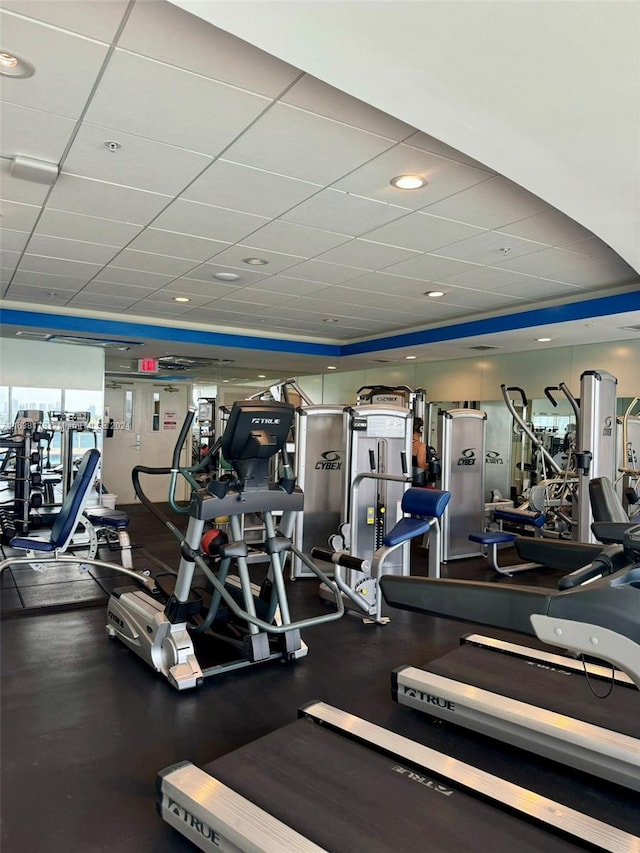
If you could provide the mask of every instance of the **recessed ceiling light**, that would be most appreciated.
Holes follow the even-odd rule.
[[[223,379],[223,383],[227,383],[231,380],[227,379]]]
[[[434,298],[442,297],[445,293],[445,292],[437,290],[432,290],[434,291],[429,291],[424,294],[425,295],[429,297]]]
[[[243,262],[250,265],[267,265],[268,261],[264,259],[256,257],[244,258]]]
[[[549,342],[553,339],[546,337],[541,337],[536,339],[537,342]]]
[[[414,360],[418,357],[415,355],[409,355],[404,357],[406,358],[404,359],[409,360]]]
[[[213,277],[219,280],[226,281],[237,281],[240,277],[238,274],[230,272],[220,272],[214,274]]]
[[[115,153],[121,149],[122,145],[118,142],[114,140],[108,140],[104,142],[104,146],[112,153]]]
[[[335,323],[339,322],[338,319],[334,318],[323,318],[323,322],[328,323]]]
[[[13,77],[24,78],[32,76],[35,72],[35,68],[29,63],[18,56],[7,51],[0,51],[0,74]]]
[[[328,368],[326,369],[331,370],[336,370],[337,368],[336,366],[330,365],[326,367]]]
[[[181,303],[187,303],[191,301],[190,298],[182,296],[178,296],[173,298],[173,302],[174,301]]]
[[[262,379],[266,378],[266,375],[262,374],[261,374],[257,376],[259,377],[258,378]]]
[[[410,190],[424,187],[427,183],[426,179],[418,175],[400,175],[391,179],[390,184],[399,189]]]

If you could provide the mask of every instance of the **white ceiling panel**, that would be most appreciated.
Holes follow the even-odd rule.
[[[202,307],[187,313],[188,318],[194,322],[226,329],[227,325],[239,323],[245,316],[246,312],[242,311],[238,312],[226,311],[219,309],[215,309]]]
[[[170,276],[181,276],[196,265],[194,261],[170,256],[138,251],[127,248],[122,250],[114,260],[111,266],[133,270],[140,270]]]
[[[550,208],[542,213],[503,225],[497,229],[503,233],[546,244],[557,247],[565,246],[576,241],[582,241],[593,236],[589,231],[559,211]],[[601,241],[595,239],[597,244],[602,245]],[[608,250],[617,258],[613,250]]]
[[[23,231],[15,231],[7,229],[3,229],[1,234],[0,245],[3,251],[9,251],[18,253],[22,252],[26,245],[29,236],[29,232]]]
[[[92,243],[102,243],[119,247],[123,246],[140,232],[140,226],[120,221],[109,220],[57,210],[47,207],[43,212],[38,223],[36,233],[50,236],[81,240]]]
[[[407,296],[418,296],[424,294],[425,288],[424,282],[420,280],[387,274],[378,272],[365,274],[359,278],[346,282],[344,288],[367,292],[384,294],[388,297]],[[390,302],[390,307],[394,304]]]
[[[266,278],[268,274],[259,272],[261,268],[253,269],[247,266],[246,270],[237,270],[238,279],[228,282],[218,279],[214,279],[216,274],[228,272],[229,268],[226,265],[218,263],[218,259],[216,256],[211,263],[206,263],[193,267],[184,278],[228,285],[234,289],[238,289],[246,286],[250,286]]]
[[[265,274],[272,274],[281,272],[300,263],[305,258],[302,256],[273,252],[250,245],[240,243],[216,255],[215,260],[216,264],[225,265],[237,272],[240,270],[245,271],[251,270],[252,266],[245,263],[245,259],[258,256],[268,263],[261,268],[265,270]]]
[[[182,194],[183,198],[211,204],[231,209],[269,217],[275,217],[322,189],[319,185],[307,182],[219,159]]]
[[[23,0],[2,0],[5,9],[51,24],[55,26],[102,41],[109,42],[114,38],[128,5],[128,0],[104,0],[88,3],[81,0]]]
[[[281,218],[287,221],[318,228],[333,230],[352,236],[360,236],[370,230],[403,217],[409,212],[407,208],[402,208],[331,189],[325,189],[286,213]]]
[[[217,155],[269,105],[267,99],[153,60],[116,50],[102,79],[86,116],[88,122],[210,155]],[[127,98],[122,97],[122,91],[127,91]]]
[[[164,304],[174,303],[176,297],[183,297],[187,295],[179,288],[174,288],[172,284],[167,287],[157,291],[152,295],[141,297],[143,307],[150,300],[155,304],[166,303]],[[175,303],[181,307],[188,306],[188,310],[207,304],[212,301],[210,296],[193,294],[188,294],[189,303]]]
[[[499,290],[514,284],[521,284],[531,292],[535,291],[538,281],[536,277],[528,276],[508,270],[487,266],[476,266],[467,272],[447,277],[447,282],[457,286],[483,290]]]
[[[420,130],[404,140],[409,145],[452,160],[486,171],[488,175],[493,175],[494,171],[490,169],[485,165],[437,139],[421,131]]]
[[[265,294],[264,298],[259,302],[246,297],[242,298],[243,291],[241,290],[226,297],[222,297],[209,304],[209,307],[216,307],[223,311],[250,313],[257,317],[261,312],[262,308],[266,306],[273,305],[273,294]]]
[[[315,77],[305,74],[280,98],[283,102],[326,117],[399,142],[415,132],[412,127],[343,92],[338,91]]]
[[[24,253],[19,266],[20,272],[33,272],[53,275],[87,282],[101,269],[101,265],[77,261],[67,260]]]
[[[540,299],[545,297],[554,299],[558,297],[572,299],[579,295],[582,289],[576,285],[572,285],[538,278],[535,281],[535,288],[532,287],[530,282],[515,282],[507,286],[493,290],[512,296],[516,296],[527,300]]]
[[[162,275],[155,273],[138,270],[131,270],[117,267],[112,265],[107,266],[96,276],[95,281],[105,281],[120,284],[129,284],[140,287],[159,289],[173,280],[174,276],[168,275]]]
[[[4,245],[0,251],[0,267],[6,271],[13,271],[17,266],[21,256],[21,251],[11,251],[4,248]]]
[[[50,189],[50,187],[40,183],[32,182],[19,179],[11,175],[11,161],[3,158],[0,162],[0,174],[1,192],[4,199],[24,204],[42,205]]]
[[[68,143],[76,124],[76,120],[6,102],[2,104],[2,122],[0,126],[1,156],[11,158],[18,155],[51,162],[58,163]]]
[[[13,230],[30,232],[40,212],[41,208],[37,206],[5,200],[0,201],[0,214],[2,218],[2,228]]]
[[[134,305],[136,300],[131,297],[114,296],[96,292],[90,292],[83,290],[78,295],[73,297],[70,301],[70,306],[75,308],[84,307],[101,307],[109,310],[120,311]]]
[[[48,206],[58,210],[106,219],[119,220],[134,224],[145,225],[170,202],[170,197],[141,190],[62,173],[58,179],[48,200]]]
[[[146,252],[150,252],[198,261],[204,261],[220,253],[229,243],[181,234],[154,228],[147,228],[129,244],[127,248]]]
[[[130,298],[134,303],[155,291],[155,288],[150,288],[93,280],[86,285],[82,292],[87,293],[101,294],[106,297],[111,296],[126,298]]]
[[[490,177],[486,171],[465,165],[404,144],[399,144],[357,169],[351,174],[336,182],[335,187],[343,190],[416,210],[438,200],[486,180]],[[400,190],[390,185],[391,179],[402,174],[417,174],[427,179],[428,184],[420,189],[412,190]]]
[[[276,220],[265,226],[251,236],[250,240],[246,241],[256,248],[297,255],[309,258],[332,249],[348,240],[348,236]]]
[[[7,297],[22,302],[31,303],[35,303],[41,306],[48,306],[53,307],[67,304],[74,294],[73,291],[63,289],[58,287],[55,293],[50,289],[46,287],[31,286],[13,283]]]
[[[235,242],[245,237],[270,220],[266,218],[181,199],[176,199],[153,223],[154,227],[185,234],[207,238],[225,242]]]
[[[354,239],[332,250],[326,252],[317,258],[318,260],[360,268],[364,270],[377,270],[417,256],[416,252],[360,239]]]
[[[606,261],[610,261],[618,263],[624,263],[618,254],[609,246],[604,243],[593,235],[585,239],[563,245],[565,249],[587,255],[597,260]]]
[[[424,281],[434,281],[472,270],[474,265],[469,263],[433,254],[422,254],[408,260],[388,266],[384,271],[394,275],[407,276],[420,279]]]
[[[503,177],[495,176],[484,182],[463,190],[457,195],[426,206],[425,211],[440,216],[459,219],[461,209],[464,210],[465,222],[482,227],[496,228],[549,210],[549,205],[530,193]]]
[[[22,285],[42,288],[52,292],[64,291],[77,292],[86,284],[86,278],[73,278],[69,276],[35,272],[20,269],[16,273],[11,286],[11,293],[16,294],[13,288]],[[18,298],[15,294],[10,298]]]
[[[199,19],[169,3],[161,2],[137,2],[118,42],[121,47],[235,86],[270,97],[275,98],[301,74],[298,70],[220,29],[204,23]]]
[[[228,308],[231,310],[236,310],[240,304],[245,305],[247,310],[251,310],[251,306],[256,306],[256,308],[263,306],[277,306],[287,302],[290,297],[286,294],[266,291],[259,287],[249,287],[238,289],[235,293],[217,300],[222,308]]]
[[[328,284],[335,284],[362,276],[362,270],[357,268],[333,264],[315,260],[308,260],[285,272],[285,278],[288,274],[297,278]]]
[[[503,268],[578,285],[585,286],[600,286],[629,283],[637,280],[637,275],[626,264],[605,263],[597,261],[579,253],[557,248],[551,248],[534,254],[516,258],[506,257],[504,261],[494,264]]]
[[[185,304],[172,302],[155,301],[149,298],[143,300],[136,304],[134,311],[144,316],[148,315],[169,317],[178,317],[181,315],[193,310],[193,308],[190,303]]]
[[[64,163],[64,172],[126,186],[160,193],[175,195],[180,192],[211,162],[212,158],[179,148],[117,131],[114,138],[114,131],[85,123],[81,126]],[[114,153],[104,144],[109,141],[117,141],[122,147]]]
[[[0,11],[3,44],[35,67],[35,73],[29,78],[2,77],[1,91],[3,100],[40,110],[74,118],[78,118],[84,107],[107,53],[107,46],[29,19],[20,17],[8,12]]]
[[[275,275],[267,278],[258,285],[263,292],[274,292],[292,295],[305,295],[313,293],[326,289],[327,286],[325,282],[298,279],[292,276],[288,277]],[[295,269],[290,271],[292,275]]]
[[[487,231],[442,248],[439,253],[448,257],[480,264],[492,265],[499,263],[507,258],[516,258],[548,249],[547,245],[514,237],[506,237],[501,232]]]
[[[367,233],[366,238],[373,241],[422,252],[432,251],[467,238],[485,234],[483,230],[472,226],[418,212],[414,212],[401,219]]]
[[[438,300],[438,305],[455,305],[470,309],[475,309],[486,310],[504,308],[510,302],[515,305],[518,302],[522,302],[522,299],[509,293],[509,291],[502,291],[498,293],[461,288],[452,286],[448,286],[444,297]]]
[[[250,128],[224,153],[227,159],[308,181],[326,184],[332,182],[393,145],[392,141],[278,102]]]
[[[207,301],[231,294],[238,289],[224,284],[220,282],[216,282],[190,279],[185,277],[181,277],[173,280],[162,290],[170,289],[172,292],[190,296],[202,296],[207,297]]]
[[[101,266],[109,262],[119,250],[115,247],[107,245],[40,235],[34,235],[29,242],[28,250],[30,254],[70,260],[87,262]]]

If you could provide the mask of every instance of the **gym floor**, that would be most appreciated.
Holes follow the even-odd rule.
[[[155,772],[185,758],[201,765],[295,719],[298,706],[318,698],[571,806],[638,834],[637,795],[465,731],[429,721],[424,715],[395,705],[390,698],[390,671],[404,663],[420,665],[456,647],[460,636],[479,626],[390,610],[391,624],[370,627],[354,616],[304,632],[310,653],[294,665],[265,664],[207,680],[201,688],[178,694],[129,650],[106,637],[104,604],[110,587],[128,582],[102,578],[87,596],[78,593],[78,580],[60,572],[39,581],[37,601],[24,606],[22,568],[3,579],[2,599],[7,602],[2,621],[2,849],[8,853],[62,853],[103,851],[165,853],[195,849],[160,819],[155,810]],[[125,507],[130,515],[135,568],[177,564],[177,543],[142,507]],[[496,578],[480,558],[449,563],[444,573],[452,577],[554,587],[558,573],[539,572]],[[315,580],[299,580],[288,585],[293,614],[303,616],[323,610]],[[425,553],[414,548],[414,572],[426,571]],[[518,641],[524,638],[485,628],[483,632]],[[425,825],[425,847],[433,848]]]

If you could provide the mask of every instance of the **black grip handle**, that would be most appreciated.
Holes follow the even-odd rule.
[[[560,390],[560,386],[547,386],[544,390],[544,394],[554,407],[557,407],[557,402],[551,393],[551,391],[556,391]]]
[[[517,386],[507,386],[503,385],[502,388],[509,392],[518,392],[521,397],[523,405],[526,409],[528,403],[525,392],[521,387]]]
[[[175,469],[179,468],[180,455],[183,446],[189,433],[195,414],[195,409],[189,409],[184,421],[173,452],[172,464],[172,468]]]
[[[368,561],[355,557],[344,552],[338,552],[319,547],[313,547],[311,551],[311,557],[317,559],[332,563],[336,563],[346,568],[358,571],[368,571]]]
[[[405,451],[401,451],[401,461],[402,473],[406,475],[408,473],[407,460],[407,455]]]
[[[375,471],[376,467],[375,460],[375,455],[373,450],[369,448],[369,459],[370,469],[371,471]]]

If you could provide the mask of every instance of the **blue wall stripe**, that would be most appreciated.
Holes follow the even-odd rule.
[[[632,292],[551,307],[536,309],[490,318],[453,324],[434,329],[398,334],[345,345],[324,344],[299,340],[255,337],[248,335],[149,325],[104,319],[6,309],[2,310],[2,322],[8,325],[22,326],[26,328],[54,328],[59,331],[88,334],[92,336],[104,335],[114,338],[150,338],[158,340],[254,350],[336,358],[385,350],[453,340],[470,336],[486,335],[538,326],[597,317],[640,310],[640,290]]]

